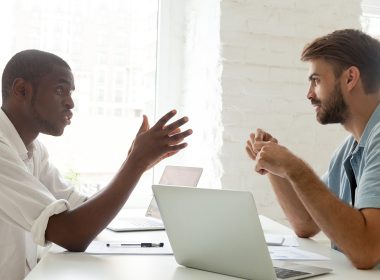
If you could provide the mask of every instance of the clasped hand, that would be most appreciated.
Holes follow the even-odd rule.
[[[286,171],[287,166],[289,166],[289,161],[295,157],[288,149],[278,144],[278,140],[270,134],[260,129],[256,129],[256,133],[251,133],[249,138],[246,143],[246,151],[249,156],[252,160],[256,161],[255,171],[263,175],[269,173],[285,178],[287,176]]]

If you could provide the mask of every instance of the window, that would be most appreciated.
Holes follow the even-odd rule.
[[[379,1],[375,0],[363,0],[362,3],[362,11],[361,24],[364,32],[366,32],[371,35],[379,39],[380,39],[380,5]]]
[[[64,58],[71,66],[75,77],[76,89],[73,96],[76,105],[72,123],[61,137],[55,138],[43,135],[40,138],[48,148],[52,161],[68,179],[90,193],[107,183],[125,159],[131,143],[142,121],[142,114],[147,114],[151,125],[168,110],[178,109],[178,117],[186,115],[190,117],[190,124],[186,126],[194,129],[194,133],[187,141],[189,145],[186,150],[166,160],[143,176],[128,203],[128,207],[145,207],[149,202],[152,194],[150,186],[159,179],[165,165],[170,164],[204,167],[204,171],[199,185],[209,187],[219,187],[222,170],[218,154],[222,143],[220,67],[219,58],[219,30],[220,0],[197,1],[181,0],[65,0],[13,0],[0,3],[0,29],[3,39],[0,48],[0,64],[2,68],[13,54],[23,49],[36,48],[52,52]]]
[[[67,127],[63,136],[57,138],[40,134],[39,139],[47,146],[52,161],[71,182],[79,186],[85,186],[82,191],[90,193],[108,183],[125,159],[132,141],[141,123],[143,113],[148,115],[151,123],[154,122],[156,55],[158,0],[114,0],[110,1],[98,0],[68,0],[64,1],[52,0],[16,0],[0,4],[5,25],[9,30],[1,30],[4,43],[0,45],[2,69],[13,54],[21,50],[34,48],[51,52],[58,55],[67,61],[72,68],[77,89],[73,94],[75,105],[73,123]],[[145,173],[140,182],[147,188],[153,183],[153,171]]]

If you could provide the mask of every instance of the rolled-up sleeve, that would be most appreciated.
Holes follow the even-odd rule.
[[[61,200],[57,200],[52,203],[46,207],[34,221],[31,228],[31,232],[33,239],[35,243],[41,246],[45,246],[49,243],[45,239],[45,233],[49,219],[52,215],[58,214],[63,212],[69,209],[69,205],[67,201],[62,199]]]
[[[63,212],[71,208],[68,201],[64,199],[56,199],[48,189],[36,178],[32,175],[24,163],[15,152],[7,147],[8,146],[0,141],[0,167],[2,171],[0,175],[0,219],[14,226],[31,232],[36,243],[40,245],[46,245],[45,238],[45,232],[47,225],[50,216]]]

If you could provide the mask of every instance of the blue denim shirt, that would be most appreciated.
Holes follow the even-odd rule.
[[[358,209],[369,208],[380,208],[380,106],[379,104],[370,118],[358,144],[353,136],[349,136],[338,150],[334,154],[332,158],[327,172],[322,177],[323,182],[327,185],[330,190],[334,193],[342,200],[349,204],[352,203],[350,183],[345,170],[344,165],[345,160],[349,158],[355,177],[357,184],[354,207]]]

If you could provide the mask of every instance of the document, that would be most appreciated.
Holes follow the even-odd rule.
[[[140,245],[146,243],[137,244],[139,243],[133,244],[128,244],[122,243],[118,244],[101,241],[94,240],[88,247],[85,253],[90,254],[99,254],[103,255],[110,254],[119,254],[142,255],[173,255],[172,249],[169,243],[170,242],[160,243],[159,242],[160,246],[150,246],[148,247]]]
[[[276,246],[268,246],[268,249],[272,260],[328,260],[330,259],[326,257],[319,254],[299,249],[294,247]]]
[[[287,235],[275,234],[271,234],[265,233],[265,239],[268,246],[286,246],[295,247],[299,246],[299,244],[296,236],[295,235],[285,234]]]

